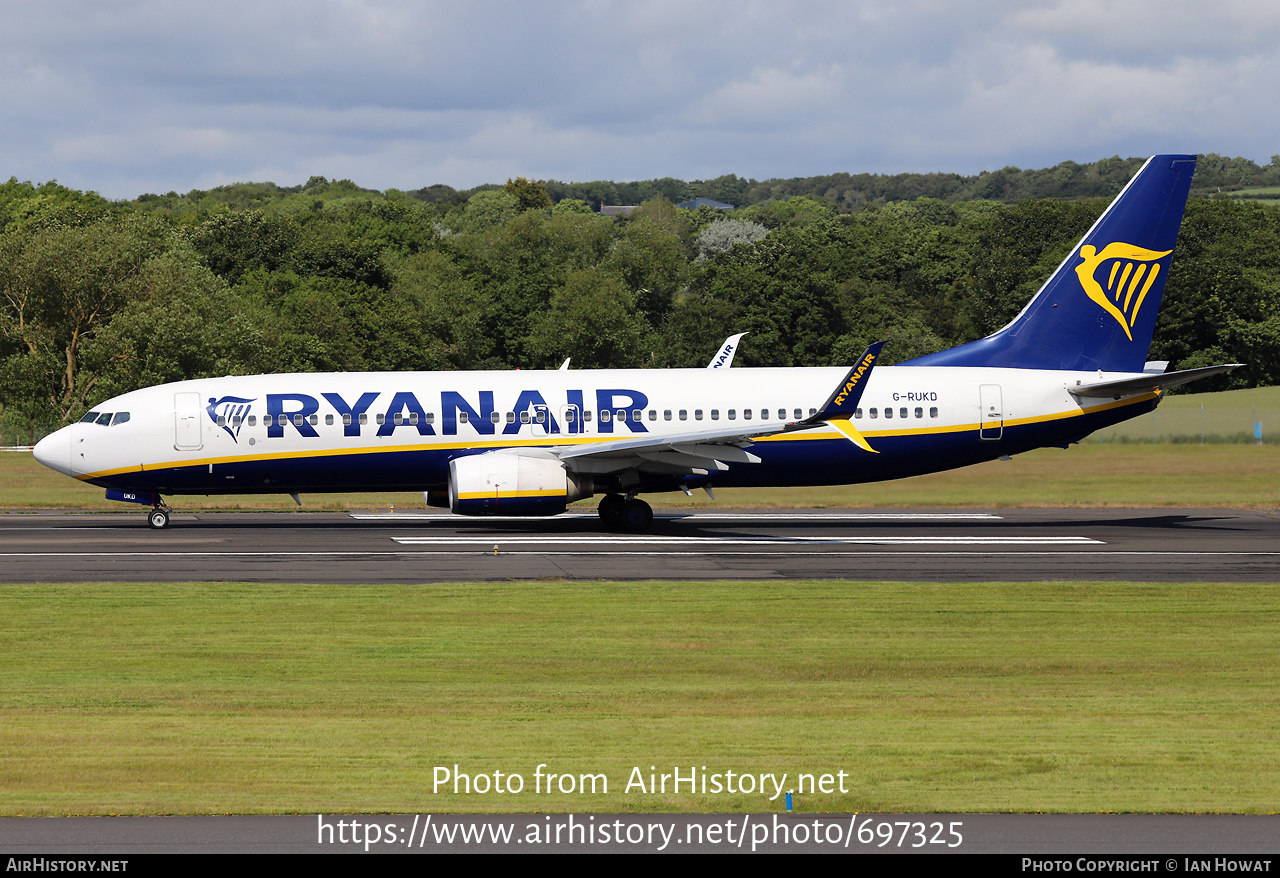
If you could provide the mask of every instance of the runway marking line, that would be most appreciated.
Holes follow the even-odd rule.
[[[403,549],[293,552],[67,552],[0,553],[0,558],[48,558],[199,557],[342,557],[488,556],[492,553],[479,546],[479,551],[412,551]],[[1120,556],[1142,557],[1280,557],[1280,552],[1271,551],[1217,552],[1191,551],[1184,552],[1091,550],[1085,551],[1038,551],[1006,552],[976,551],[929,551],[930,556],[960,556],[1014,558],[1029,556],[1072,557],[1080,559]],[[647,555],[671,557],[671,551],[573,551],[553,552],[545,550],[506,551],[499,549],[502,555],[539,555],[590,556]],[[777,550],[755,551],[722,551],[708,550],[687,557],[714,556],[732,556],[741,557],[757,555],[788,556],[797,553]],[[902,551],[871,552],[831,551],[820,554],[824,557],[867,557],[871,555],[919,554]]]
[[[703,513],[655,513],[654,520],[686,521],[690,520],[749,521],[765,522],[781,520],[848,521],[1003,521],[1003,516],[990,513],[764,513],[760,514],[738,513]],[[477,517],[456,516],[449,513],[347,513],[351,519],[362,521],[416,521],[451,522],[476,521]],[[569,513],[543,519],[547,521],[588,520],[598,519],[598,513]],[[529,516],[482,516],[483,521],[531,521]]]
[[[608,536],[602,535],[526,536],[506,534],[495,534],[484,536],[428,536],[392,537],[394,542],[404,545],[497,545],[504,543],[518,545],[570,545],[593,544],[638,545],[810,545],[833,544],[869,545],[1102,545],[1105,541],[1079,536],[871,536],[845,537],[815,536],[736,538],[681,536]]]

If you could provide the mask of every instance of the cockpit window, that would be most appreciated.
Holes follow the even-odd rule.
[[[130,421],[130,412],[119,412],[114,415],[112,422],[111,421],[112,426],[118,425]]]
[[[112,413],[104,413],[99,416],[96,421],[97,424],[105,426],[109,426],[112,418]]]
[[[80,419],[79,423],[94,423],[98,418],[101,413],[91,411],[85,415]]]

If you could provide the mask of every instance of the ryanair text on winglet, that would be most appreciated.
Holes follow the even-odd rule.
[[[875,358],[875,354],[867,354],[862,361],[857,370],[849,379],[835,397],[833,401],[835,405],[839,406],[843,405],[845,400],[874,362]]]

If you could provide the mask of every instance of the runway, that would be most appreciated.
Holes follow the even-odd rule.
[[[461,518],[444,513],[176,513],[168,530],[151,531],[142,514],[16,514],[0,516],[0,582],[85,581],[225,581],[374,583],[559,579],[849,579],[965,582],[999,580],[1280,581],[1280,513],[1235,510],[1171,509],[903,510],[727,510],[661,511],[646,534],[607,533],[594,513],[572,513],[550,519]]]

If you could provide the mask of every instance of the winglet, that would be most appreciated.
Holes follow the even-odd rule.
[[[881,341],[870,345],[828,399],[824,406],[802,423],[815,423],[827,421],[837,418],[851,418],[859,404],[875,363],[885,342]]]

